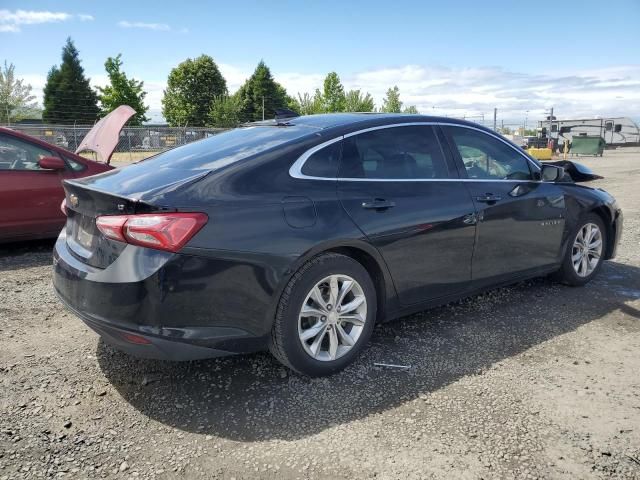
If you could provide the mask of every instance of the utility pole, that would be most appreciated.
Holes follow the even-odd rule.
[[[264,122],[265,118],[265,99],[263,95],[262,97],[262,119]]]
[[[494,108],[493,121],[493,130],[496,131],[497,127],[497,108]]]

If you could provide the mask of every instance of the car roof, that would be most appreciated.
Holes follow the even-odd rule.
[[[324,129],[359,124],[380,124],[398,122],[429,122],[448,123],[471,124],[471,122],[446,117],[442,117],[414,114],[382,113],[333,113],[329,114],[319,114],[294,117],[280,120],[286,124],[300,126],[306,126],[320,129]]]

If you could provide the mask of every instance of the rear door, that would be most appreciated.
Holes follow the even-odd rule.
[[[565,204],[563,191],[556,184],[539,181],[539,168],[531,163],[519,149],[484,131],[467,127],[442,126],[462,176],[466,177],[465,183],[474,201],[478,215],[477,239],[473,259],[473,278],[475,283],[493,283],[527,271],[555,264],[560,258],[562,237],[565,223]]]
[[[471,261],[475,232],[475,218],[473,202],[463,184],[456,179],[457,173],[447,162],[432,125],[388,125],[344,137],[338,187],[339,198],[346,211],[375,247],[379,249],[390,271],[402,304],[412,304],[462,291],[468,286],[471,278]]]
[[[64,196],[61,180],[74,176],[70,170],[57,171],[41,169],[37,162],[45,156],[56,156],[52,151],[35,144],[7,134],[0,134],[0,237],[43,236],[55,234],[61,230],[66,220],[59,207]]]

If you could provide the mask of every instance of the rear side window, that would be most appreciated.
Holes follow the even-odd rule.
[[[403,126],[397,127],[385,128],[359,134],[346,138],[343,143],[340,173],[340,178],[389,179],[436,179],[449,177],[447,166],[438,141],[431,126]]]
[[[341,146],[342,142],[338,141],[313,153],[305,162],[302,168],[301,173],[308,176],[327,178],[336,178],[338,174],[338,169],[340,160]]]
[[[532,176],[527,159],[518,151],[498,139],[479,131],[460,127],[445,127],[464,164],[465,169],[469,178],[474,179],[503,180],[531,180]]]

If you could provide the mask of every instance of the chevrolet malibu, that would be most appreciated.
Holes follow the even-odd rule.
[[[335,114],[282,118],[235,129],[159,155],[126,168],[65,182],[67,223],[54,249],[54,286],[62,302],[109,343],[135,356],[176,360],[190,360],[269,349],[280,362],[305,375],[328,375],[349,365],[366,346],[375,323],[415,312],[489,288],[551,273],[567,285],[584,285],[597,274],[604,260],[614,257],[622,226],[622,214],[611,194],[575,182],[595,178],[586,168],[576,163],[542,164],[493,131],[465,121],[416,115],[370,114]]]

